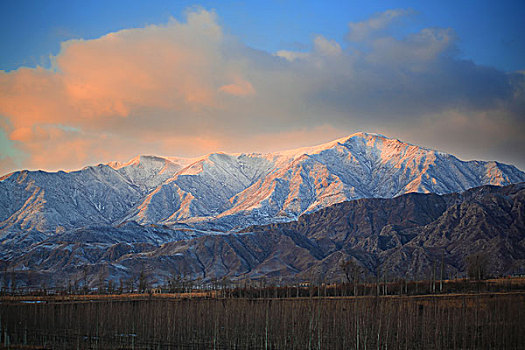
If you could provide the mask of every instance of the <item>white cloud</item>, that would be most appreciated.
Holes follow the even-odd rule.
[[[291,62],[296,60],[299,59],[305,59],[309,57],[309,53],[305,52],[292,51],[286,50],[278,50],[275,55],[279,57],[281,57]]]
[[[378,13],[363,21],[357,22],[350,22],[348,26],[349,27],[349,31],[346,36],[347,40],[357,42],[361,42],[369,39],[381,34],[398,20],[402,19],[415,14],[414,10],[406,9],[393,9]]]
[[[319,34],[314,40],[314,49],[317,54],[324,56],[339,56],[342,52],[340,45],[334,40],[329,40]]]

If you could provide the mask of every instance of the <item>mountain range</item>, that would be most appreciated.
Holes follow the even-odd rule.
[[[338,260],[352,257],[370,272],[380,266],[387,266],[396,274],[424,273],[437,254],[446,255],[449,271],[462,272],[465,267],[458,259],[475,247],[493,246],[492,235],[499,237],[501,247],[491,249],[495,258],[510,253],[513,259],[500,258],[493,268],[499,272],[508,272],[522,259],[523,213],[523,185],[502,187],[486,186],[474,191],[467,189],[487,185],[504,186],[525,181],[525,173],[512,166],[496,162],[463,161],[451,155],[374,134],[358,133],[323,145],[267,154],[235,154],[215,153],[196,158],[139,156],[126,163],[112,162],[69,172],[19,171],[0,177],[0,254],[4,267],[19,271],[36,271],[38,275],[57,280],[73,277],[81,269],[88,269],[92,280],[102,272],[114,279],[130,276],[147,266],[152,276],[162,277],[173,272],[206,279],[243,276],[253,278],[279,276],[286,279],[303,278],[315,272],[338,279]]]

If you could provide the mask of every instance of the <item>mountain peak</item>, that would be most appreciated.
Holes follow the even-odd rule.
[[[313,146],[304,147],[271,153],[274,155],[289,157],[296,159],[304,155],[312,155],[336,148],[342,145],[347,148],[350,152],[358,152],[375,153],[380,156],[385,160],[395,154],[399,153],[416,152],[438,154],[443,154],[434,150],[404,142],[394,138],[390,138],[380,134],[362,132],[358,132],[326,143]]]
[[[361,131],[339,139],[334,141],[343,143],[352,138],[374,139],[381,138],[379,139],[384,139],[395,140],[393,139],[385,136],[381,134],[364,132]]]
[[[338,139],[332,142],[342,143],[343,144],[354,141],[359,140],[371,142],[380,142],[384,144],[400,144],[408,146],[414,146],[422,149],[429,150],[430,149],[403,141],[396,138],[391,138],[381,134],[376,133],[358,132],[348,136]]]

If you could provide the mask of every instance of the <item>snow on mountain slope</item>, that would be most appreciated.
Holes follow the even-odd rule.
[[[494,162],[462,161],[451,155],[405,143],[376,134],[358,133],[323,145],[267,154],[232,154],[216,153],[196,158],[141,156],[124,163],[114,162],[67,173],[63,172],[53,173],[21,171],[0,178],[0,238],[19,232],[38,232],[51,233],[94,224],[114,225],[129,221],[135,221],[141,224],[190,225],[202,228],[224,230],[255,224],[291,220],[304,213],[311,212],[346,200],[369,197],[393,197],[410,192],[432,192],[440,194],[461,191],[486,184],[501,185],[525,181],[525,173],[512,166]]]
[[[110,224],[119,219],[142,198],[143,192],[109,166],[101,165],[94,167],[87,167],[81,170],[68,173],[63,172],[51,173],[40,171],[24,171],[16,172],[4,177],[0,184],[0,233],[10,231],[28,231],[55,232],[96,223],[103,224]]]
[[[137,156],[126,163],[112,162],[106,164],[114,169],[131,183],[136,185],[146,191],[153,190],[176,173],[189,164],[195,161],[194,159],[186,158],[165,158],[154,156]]]
[[[432,192],[440,194],[462,191],[472,187],[488,184],[501,185],[525,181],[525,174],[514,167],[494,162],[462,161],[451,155],[405,143],[376,134],[359,133],[322,145],[269,154],[234,155],[214,154],[202,159],[183,170],[154,191],[140,206],[140,210],[127,218],[144,223],[159,221],[169,225],[179,222],[194,223],[198,221],[210,221],[228,228],[293,219],[304,213],[311,212],[342,201],[360,198],[375,197],[391,198],[409,192]]]
[[[127,219],[131,219],[141,223],[148,223],[159,222],[165,224],[172,225],[178,222],[195,222],[212,219],[231,207],[230,197],[231,198],[251,185],[258,179],[267,174],[272,168],[273,164],[262,157],[247,155],[229,155],[221,153],[215,153],[202,158],[179,171],[149,194],[139,206],[135,208]]]

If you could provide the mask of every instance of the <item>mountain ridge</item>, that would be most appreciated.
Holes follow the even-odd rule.
[[[65,169],[51,171],[38,169],[34,170],[25,169],[15,170],[0,176],[0,181],[5,179],[16,173],[29,172],[40,172],[52,174],[63,173],[71,173],[102,165],[106,165],[111,167],[116,170],[131,165],[139,165],[141,159],[148,159],[152,158],[163,161],[168,161],[176,164],[179,163],[186,166],[205,159],[212,155],[216,155],[225,154],[233,156],[243,156],[258,155],[262,156],[281,155],[292,155],[297,156],[318,150],[325,150],[327,147],[342,143],[353,137],[365,137],[380,138],[391,141],[397,142],[404,145],[413,146],[423,150],[435,152],[442,155],[453,155],[435,149],[403,141],[396,138],[390,138],[382,134],[365,132],[360,131],[331,141],[312,146],[307,146],[272,152],[226,152],[218,151],[195,157],[168,156],[164,156],[152,154],[139,154],[126,161],[121,161],[115,160],[104,163],[99,163],[95,165],[87,165],[79,169],[63,170]],[[462,160],[454,156],[454,157],[463,162],[478,162],[504,164],[519,169],[515,166],[511,164],[502,163],[495,160]]]
[[[525,180],[525,173],[512,166],[496,162],[462,161],[452,155],[406,143],[380,135],[361,132],[316,146],[271,153],[214,153],[194,158],[138,156],[125,163],[112,162],[69,172],[20,171],[4,176],[0,183],[0,237],[6,233],[24,232],[29,230],[48,233],[81,227],[93,223],[117,225],[131,220],[143,225],[154,224],[172,226],[189,225],[199,229],[232,230],[258,224],[294,220],[302,214],[312,212],[342,201],[374,197],[389,198],[410,192],[429,192],[441,194],[460,191],[473,187],[488,184],[504,185]]]

